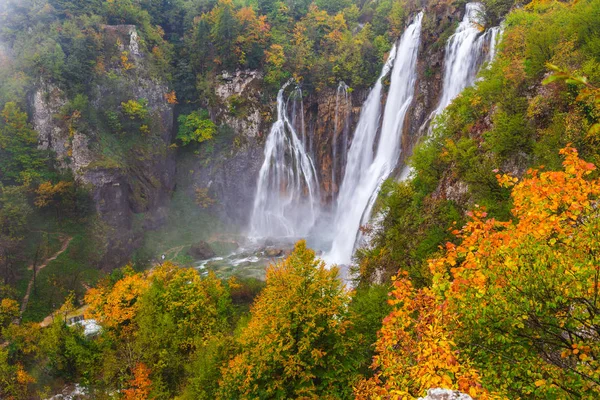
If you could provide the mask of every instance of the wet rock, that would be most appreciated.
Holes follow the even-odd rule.
[[[284,250],[276,248],[269,248],[265,250],[265,255],[268,257],[280,257],[280,256],[284,255]]]
[[[189,249],[187,253],[192,257],[196,259],[207,259],[215,257],[215,253],[209,244],[203,241],[200,241]]]

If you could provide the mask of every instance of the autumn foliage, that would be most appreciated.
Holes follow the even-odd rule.
[[[107,283],[96,288],[90,289],[86,295],[85,300],[89,307],[86,311],[85,317],[99,321],[104,327],[115,329],[127,329],[131,324],[133,319],[137,314],[140,304],[138,300],[144,292],[145,293],[149,286],[149,282],[143,274],[135,274],[131,268],[125,268],[125,278],[117,281],[112,287]]]
[[[377,370],[375,376],[360,383],[355,390],[356,399],[387,398],[413,398],[423,394],[430,388],[440,387],[459,390],[479,399],[488,398],[487,392],[481,387],[479,374],[458,351],[451,332],[446,327],[453,315],[448,312],[447,307],[429,288],[416,290],[405,275],[394,280],[389,302],[395,309],[385,318],[375,346],[378,354],[374,357],[373,368]]]
[[[568,147],[560,151],[564,157],[563,172],[531,170],[522,181],[508,175],[497,175],[501,184],[512,188],[513,220],[502,222],[487,218],[486,212],[478,208],[470,214],[470,220],[462,229],[453,231],[460,243],[446,245],[443,256],[430,261],[429,266],[434,277],[432,288],[415,289],[403,273],[395,279],[390,301],[395,310],[385,319],[376,344],[378,354],[374,359],[375,377],[360,384],[355,391],[360,399],[378,396],[418,397],[431,387],[459,389],[477,398],[486,398],[490,396],[564,398],[573,395],[594,398],[600,393],[597,381],[600,368],[597,321],[599,317],[598,310],[600,231],[598,209],[600,180],[592,178],[595,166],[580,159],[575,148]],[[489,394],[484,387],[495,393]]]
[[[221,398],[247,399],[252,398],[340,398],[344,392],[350,389],[349,381],[353,376],[342,340],[348,329],[347,308],[350,299],[337,277],[337,268],[327,269],[323,261],[316,259],[313,251],[306,248],[306,243],[300,240],[287,260],[269,268],[267,274],[267,286],[256,301],[251,311],[251,320],[239,339],[240,353],[224,367],[220,393]]]
[[[152,383],[149,377],[151,371],[148,368],[145,364],[139,363],[134,370],[134,376],[129,382],[129,388],[123,390],[124,398],[126,400],[145,400],[149,399],[151,388]]]

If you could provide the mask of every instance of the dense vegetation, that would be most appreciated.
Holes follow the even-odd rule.
[[[89,188],[69,172],[76,134],[86,139],[95,159],[85,170],[115,170],[126,176],[139,175],[145,161],[163,157],[174,148],[162,142],[163,125],[161,110],[146,98],[134,95],[140,79],[160,82],[160,88],[148,87],[153,91],[167,89],[163,96],[169,105],[177,105],[177,145],[185,146],[186,151],[210,153],[216,140],[233,147],[242,140],[225,125],[218,126],[209,117],[207,109],[216,102],[214,89],[223,70],[258,69],[265,73],[265,101],[276,91],[281,83],[293,77],[309,88],[320,89],[344,80],[356,88],[368,87],[376,77],[386,51],[402,29],[406,11],[402,2],[388,0],[363,4],[350,1],[252,1],[208,0],[144,1],[8,0],[0,3],[0,109],[2,113],[0,131],[0,236],[0,274],[4,281],[19,288],[18,295],[22,297],[31,275],[26,266],[37,264],[54,254],[68,236],[76,238],[65,253],[43,273],[43,279],[36,281],[25,319],[42,319],[73,290],[82,299],[81,283],[93,285],[110,249],[110,227],[96,215],[91,204]],[[54,118],[69,132],[64,154],[56,155],[38,148],[38,133],[34,131],[27,113],[32,97],[40,93],[52,102],[66,101]],[[154,177],[134,178],[130,179],[136,208],[144,210],[149,200],[143,185],[159,186]],[[122,42],[129,37],[128,28],[111,29],[120,23],[136,26],[138,51],[146,55],[142,61]],[[141,252],[136,259],[143,268],[154,255]],[[234,114],[242,114],[244,105],[228,104]],[[74,281],[68,276],[76,269],[81,272]],[[201,204],[208,204],[213,200],[208,197]]]
[[[502,44],[495,62],[481,72],[481,81],[467,90],[435,121],[432,135],[418,145],[411,160],[414,176],[405,182],[386,181],[377,206],[384,216],[370,246],[358,252],[356,290],[347,291],[336,275],[301,241],[286,259],[268,269],[266,282],[219,277],[166,262],[143,271],[143,262],[103,274],[98,269],[107,249],[105,226],[92,209],[89,189],[64,168],[65,161],[38,147],[38,133],[31,127],[28,100],[40,84],[61,89],[68,100],[56,117],[69,129],[90,135],[103,168],[128,168],[130,160],[158,156],[159,119],[146,98],[131,98],[126,89],[141,76],[133,53],[106,39],[107,25],[134,24],[151,78],[164,83],[166,103],[177,106],[177,144],[197,153],[228,130],[212,121],[208,109],[217,101],[213,89],[222,70],[257,69],[265,73],[265,100],[285,81],[292,77],[316,92],[345,80],[352,88],[367,88],[377,76],[385,53],[417,6],[407,1],[137,0],[11,0],[0,4],[0,279],[0,398],[44,398],[68,383],[82,383],[92,398],[160,399],[327,398],[417,398],[432,386],[458,389],[476,398],[597,398],[600,394],[600,343],[598,291],[600,164],[600,0],[536,1],[518,8],[510,1],[486,0],[490,24],[506,17]],[[90,335],[70,317],[82,314],[97,321],[103,329]],[[39,278],[35,271],[52,254],[57,255]],[[107,88],[100,104],[90,103],[98,87]],[[31,296],[22,316],[21,301],[30,281]],[[213,201],[198,187],[198,204]],[[244,104],[231,102],[230,111],[240,113]]]

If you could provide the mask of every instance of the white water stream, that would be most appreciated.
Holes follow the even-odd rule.
[[[495,27],[482,33],[484,10],[482,3],[467,3],[464,17],[456,31],[450,38],[446,46],[445,53],[443,86],[441,99],[433,115],[440,114],[464,89],[474,84],[482,64],[486,61],[492,61],[495,56],[497,38],[501,28]]]
[[[251,236],[267,238],[302,238],[324,229],[330,232],[331,247],[323,256],[329,264],[350,264],[355,249],[361,242],[360,228],[372,218],[372,210],[382,182],[387,179],[397,166],[402,144],[402,132],[407,112],[413,100],[417,76],[417,61],[423,15],[421,11],[407,28],[398,42],[392,48],[380,75],[362,107],[360,116],[350,144],[349,135],[351,104],[348,87],[341,81],[337,89],[334,128],[332,144],[331,187],[334,217],[331,221],[322,213],[318,179],[312,152],[312,138],[306,135],[301,91],[297,86],[286,99],[285,92],[292,82],[286,83],[279,91],[277,99],[278,116],[265,143],[265,160],[260,171],[251,222]],[[446,45],[443,81],[440,101],[428,120],[440,113],[466,88],[474,84],[482,63],[493,60],[496,53],[496,43],[502,28],[492,28],[482,33],[480,20],[483,15],[483,6],[479,3],[467,3],[463,20]],[[382,111],[383,81],[389,74],[389,85],[385,107]],[[313,229],[320,217],[326,224]],[[409,173],[409,168],[404,168],[403,177]]]
[[[307,235],[318,217],[320,208],[319,182],[313,161],[306,148],[308,141],[305,134],[301,91],[298,87],[294,89],[286,101],[284,95],[291,82],[287,82],[280,90],[277,97],[277,120],[272,127],[265,145],[265,159],[260,170],[257,188],[251,220],[251,236],[260,237],[303,237]],[[292,113],[288,116],[288,109],[291,102]]]
[[[421,25],[424,13],[419,13],[413,22],[405,31],[397,46],[394,46],[379,78],[364,104],[349,152],[347,166],[341,186],[335,220],[335,233],[331,249],[324,257],[329,263],[350,264],[361,224],[370,217],[372,206],[381,184],[386,179],[396,166],[401,148],[402,126],[415,91],[417,54],[420,42]],[[383,86],[382,80],[388,73],[391,68],[391,79],[380,134],[377,135],[381,112],[381,94]]]

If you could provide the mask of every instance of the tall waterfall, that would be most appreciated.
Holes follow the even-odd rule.
[[[331,172],[332,198],[335,198],[335,193],[337,190],[338,171],[343,177],[344,169],[346,163],[348,147],[350,122],[349,120],[351,111],[351,101],[348,90],[349,88],[344,82],[340,82],[337,89],[334,122],[334,132],[332,142],[332,165]],[[338,157],[340,167],[338,169]]]
[[[287,82],[280,90],[277,97],[277,120],[272,127],[265,145],[265,158],[259,173],[258,183],[251,220],[251,235],[259,237],[298,237],[307,235],[318,217],[320,205],[319,184],[316,170],[312,159],[307,150],[310,139],[306,138],[302,105],[302,92],[297,86],[285,101],[284,92],[291,82]],[[288,115],[288,108],[291,108],[291,115]]]
[[[482,34],[480,28],[484,9],[481,3],[467,3],[464,17],[454,34],[450,37],[445,50],[445,65],[442,96],[434,115],[441,113],[464,89],[474,83],[481,64],[486,60],[492,60],[495,54],[497,35],[499,28],[493,28]],[[484,51],[488,45],[488,58],[484,57]]]
[[[417,54],[420,41],[421,26],[423,15],[422,11],[403,34],[397,47],[393,47],[381,74],[363,106],[360,117],[348,155],[348,160],[338,199],[338,204],[335,221],[335,235],[331,250],[326,255],[326,260],[332,263],[345,264],[350,263],[361,224],[369,218],[374,200],[378,193],[381,184],[389,175],[396,166],[400,153],[402,129],[406,113],[411,103],[415,91]],[[374,158],[373,153],[381,112],[382,78],[387,75],[391,68],[391,80],[383,117],[381,130]]]

